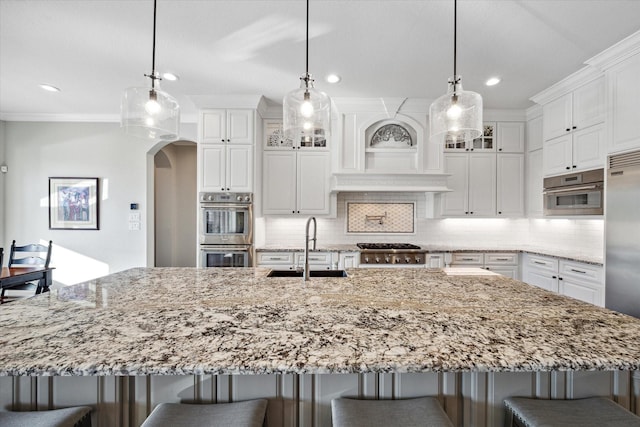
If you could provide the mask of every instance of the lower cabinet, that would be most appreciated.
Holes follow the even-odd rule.
[[[427,268],[444,268],[445,266],[444,255],[443,253],[426,253],[425,256],[425,263]]]
[[[340,252],[338,256],[339,259],[338,264],[338,269],[358,268],[359,266],[360,253],[356,251],[352,252]]]
[[[562,260],[552,257],[525,253],[523,257],[523,270],[522,281],[535,286],[599,306],[604,306],[604,291],[603,270],[602,266],[574,261]]]
[[[475,267],[482,268],[515,279],[519,279],[519,257],[517,252],[489,252],[485,253],[477,252],[461,252],[451,254],[451,267]]]
[[[303,251],[280,251],[268,252],[258,251],[256,258],[257,259],[256,266],[264,268],[270,268],[274,270],[293,270],[304,267],[305,261],[305,256]],[[310,270],[328,270],[338,265],[338,253],[326,251],[312,251],[309,255],[309,262]]]

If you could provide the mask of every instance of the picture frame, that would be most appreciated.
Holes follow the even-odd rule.
[[[49,229],[78,230],[99,230],[99,178],[71,177],[49,177]]]

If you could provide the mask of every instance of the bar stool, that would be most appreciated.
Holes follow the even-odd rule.
[[[640,418],[609,399],[601,397],[597,397],[569,400],[554,400],[513,397],[504,400],[507,411],[507,426],[530,427],[542,426],[547,427],[575,426],[586,427],[640,427]]]
[[[202,427],[211,426],[257,427],[263,426],[268,400],[264,399],[250,400],[230,403],[210,404],[194,404],[162,403],[158,405],[140,427],[187,427],[198,426]]]
[[[453,427],[452,423],[436,398],[432,397],[420,397],[420,398],[389,400],[364,400],[344,398],[333,399],[331,403],[332,411],[332,426],[339,427]]]
[[[93,408],[86,406],[79,406],[52,410],[38,411],[16,412],[12,411],[6,412],[0,412],[0,426],[5,427],[23,427],[27,426],[48,427],[91,427],[91,418],[90,413]]]

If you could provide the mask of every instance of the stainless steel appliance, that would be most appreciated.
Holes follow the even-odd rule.
[[[251,193],[200,193],[199,198],[200,203],[199,222],[200,265],[204,267],[246,267],[253,266],[253,201]]]
[[[563,216],[570,215],[603,215],[604,191],[604,170],[602,169],[588,171],[552,177],[545,178],[543,183],[544,189],[543,193],[544,197],[544,216],[550,216],[559,215]]]
[[[405,243],[358,243],[357,245],[360,249],[360,267],[406,267],[425,266],[425,257],[426,251],[416,245]]]
[[[640,161],[640,151],[634,152],[610,156],[608,160],[606,213],[605,220],[605,245],[606,249],[605,258],[605,307],[640,318]]]

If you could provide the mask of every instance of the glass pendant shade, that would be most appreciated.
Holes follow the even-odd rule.
[[[432,140],[444,141],[446,139],[458,141],[470,141],[481,136],[483,129],[483,121],[482,117],[483,107],[482,97],[478,93],[463,90],[460,81],[460,77],[456,76],[455,78],[449,81],[449,88],[448,93],[436,99],[431,105],[429,110],[430,130],[430,136]]]
[[[325,93],[315,89],[310,75],[306,74],[301,77],[301,87],[290,92],[283,98],[283,131],[286,139],[290,139],[296,145],[311,147],[326,147],[326,141],[330,134],[331,104],[330,99]]]
[[[149,87],[132,87],[125,90],[121,102],[121,125],[127,133],[136,136],[156,140],[177,140],[179,133],[180,110],[177,101],[170,95],[159,88],[158,80],[156,80],[153,89]]]

